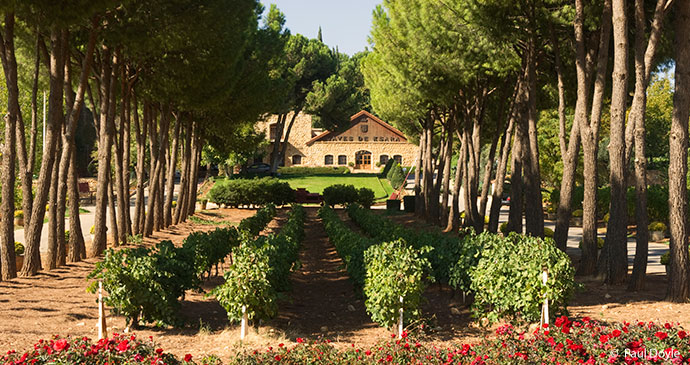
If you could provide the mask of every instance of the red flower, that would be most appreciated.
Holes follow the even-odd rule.
[[[687,333],[686,332],[681,330],[681,331],[678,332],[678,336],[680,339],[684,339],[687,335]]]
[[[602,335],[599,337],[599,341],[603,344],[607,342],[608,342],[609,338],[609,336],[607,335]]]
[[[120,352],[124,352],[128,350],[129,348],[129,340],[127,340],[125,339],[116,346],[116,349]]]
[[[69,346],[69,345],[65,339],[59,339],[61,340],[57,340],[53,345],[53,349],[56,351],[62,351],[68,348]]]
[[[659,331],[658,330],[655,334],[655,336],[661,340],[663,340],[667,338],[668,337],[667,333]]]
[[[301,338],[297,338],[296,341],[298,343],[302,343],[305,341]]]
[[[365,351],[365,355],[370,356],[371,355],[371,351],[370,350],[366,350],[368,351]]]
[[[163,353],[163,349],[159,348],[154,351],[159,355],[161,355]]]
[[[617,329],[613,331],[612,331],[611,335],[613,336],[611,337],[619,337],[621,335],[621,331]]]
[[[279,346],[281,348],[285,345],[283,343],[279,343],[278,347]]]
[[[186,354],[184,358],[184,361],[189,362],[192,360],[192,355],[190,354]]]
[[[408,337],[408,333],[407,332],[403,330],[401,337],[404,338]]]
[[[277,361],[280,361],[281,359],[282,358],[278,355],[277,355],[273,358]]]

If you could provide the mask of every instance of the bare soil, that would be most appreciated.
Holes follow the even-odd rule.
[[[278,318],[251,329],[249,337],[240,343],[238,326],[228,322],[224,309],[213,299],[202,293],[189,292],[182,304],[182,315],[187,322],[184,328],[157,328],[150,326],[137,329],[135,333],[141,337],[153,336],[163,349],[180,356],[189,353],[198,358],[206,354],[215,354],[226,360],[243,350],[292,343],[299,337],[312,339],[321,338],[331,339],[338,346],[367,346],[389,337],[391,332],[372,323],[365,309],[364,300],[355,290],[334,247],[329,241],[315,208],[307,208],[306,237],[300,257],[301,267],[291,274],[292,290],[280,301]],[[97,336],[97,309],[96,296],[86,292],[87,277],[97,259],[89,259],[29,278],[20,278],[0,283],[0,351],[28,349],[39,339],[56,335],[87,336],[93,338]],[[585,289],[577,294],[569,307],[570,315],[576,317],[586,316],[605,321],[645,321],[678,322],[690,329],[690,304],[663,303],[667,280],[663,275],[649,277],[646,290],[638,293],[627,292],[625,287],[605,287],[594,281],[582,281]],[[443,343],[475,342],[493,331],[478,326],[470,317],[468,303],[463,303],[462,295],[447,287],[434,284],[427,289],[424,308],[426,332],[417,334],[426,342]],[[168,238],[178,245],[190,232],[213,229],[217,226],[187,222],[158,233],[144,241],[143,245],[151,245]],[[196,213],[206,220],[237,222],[256,213],[250,209],[219,209]],[[429,229],[428,225],[417,221],[410,213],[391,216],[395,221],[421,229]],[[107,321],[109,333],[124,331],[124,317],[109,315]],[[264,233],[279,231],[286,218],[287,210],[281,209]],[[219,275],[205,282],[203,288],[206,292],[223,282]],[[341,218],[354,229],[358,228],[341,211]]]

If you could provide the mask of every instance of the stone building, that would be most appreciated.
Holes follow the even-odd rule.
[[[298,115],[290,133],[283,166],[352,166],[356,169],[367,170],[378,170],[377,163],[384,164],[391,158],[396,159],[402,166],[413,166],[418,153],[418,146],[409,142],[403,133],[392,126],[366,111],[362,110],[350,118],[351,124],[347,129],[341,132],[335,132],[312,128],[311,115],[305,114]],[[276,137],[276,128],[277,116],[273,115],[266,121],[258,123],[257,128],[264,133],[269,141],[273,142]],[[273,145],[268,147],[262,161],[269,163]],[[287,117],[288,123],[291,115]]]

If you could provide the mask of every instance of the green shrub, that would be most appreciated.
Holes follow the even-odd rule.
[[[485,317],[494,322],[501,317],[519,315],[525,320],[534,321],[539,320],[541,304],[546,296],[554,314],[566,306],[568,299],[572,296],[576,286],[574,279],[574,270],[567,255],[558,249],[550,242],[538,238],[512,233],[503,240],[485,240],[482,255],[475,269],[470,271],[471,287],[476,296],[472,308],[473,315],[478,318]],[[542,283],[542,264],[547,268],[549,277],[546,287]]]
[[[256,214],[250,217],[244,219],[240,222],[238,226],[238,230],[246,233],[253,237],[259,234],[271,221],[276,214],[276,209],[274,205],[270,204],[258,210],[257,210]]]
[[[400,164],[396,163],[391,167],[388,173],[387,178],[390,182],[392,187],[395,189],[399,189],[404,185],[405,181],[405,175]]]
[[[348,205],[357,202],[359,197],[359,192],[353,185],[335,184],[325,188],[322,195],[326,204],[332,207],[336,205]]]
[[[419,318],[420,314],[420,306],[425,286],[425,277],[430,268],[427,260],[420,257],[420,253],[402,240],[391,241],[369,247],[364,253],[364,258],[366,269],[366,276],[364,288],[366,308],[373,321],[385,327],[391,328],[398,320],[400,307],[404,312],[404,323],[409,323]],[[402,296],[403,302],[398,299]]]
[[[299,175],[310,176],[321,175],[344,174],[349,174],[350,170],[346,166],[324,167],[316,167],[294,166],[288,167],[280,167],[277,172],[281,175]]]
[[[390,170],[396,162],[394,159],[390,158],[386,163],[382,171],[381,172],[381,176],[385,178],[387,178]]]
[[[206,272],[209,277],[212,267],[222,262],[231,252],[233,248],[239,245],[239,233],[234,227],[228,228],[217,228],[216,230],[207,232],[192,232],[183,242],[183,247],[193,253],[193,264],[195,275],[200,278]]]
[[[356,202],[363,207],[367,209],[369,209],[373,204],[375,199],[375,195],[373,190],[366,188],[363,187],[357,190],[357,200]]]
[[[477,265],[482,256],[484,248],[489,241],[499,241],[504,239],[500,235],[484,232],[476,236],[472,230],[470,233],[465,236],[462,242],[462,249],[458,260],[453,265],[450,270],[450,280],[449,284],[454,288],[467,292],[471,292],[471,280],[470,273]]]
[[[650,231],[665,231],[667,230],[667,226],[663,223],[661,222],[651,222],[653,223],[649,224],[648,229]]]
[[[661,255],[660,260],[660,262],[661,264],[666,266],[670,264],[670,251],[666,251],[665,253]]]
[[[144,248],[113,250],[106,250],[104,259],[96,264],[95,270],[88,275],[88,279],[95,279],[88,288],[89,292],[96,293],[98,280],[103,281],[103,287],[107,294],[103,301],[117,314],[125,316],[127,325],[137,326],[140,320],[149,323],[156,322],[168,325],[181,325],[178,313],[180,306],[179,298],[189,289],[197,288],[199,283],[193,268],[193,253],[184,248],[177,248],[169,241],[163,241],[156,245],[155,250]]]
[[[576,209],[578,210],[574,210],[571,215],[575,218],[582,218],[583,216],[583,210],[581,209]]]
[[[544,236],[549,238],[553,238],[554,236],[554,231],[551,229],[547,227],[544,227]]]
[[[25,251],[25,247],[22,243],[18,242],[15,242],[14,245],[15,255],[23,255]]]
[[[230,179],[216,182],[206,196],[208,200],[219,205],[224,204],[229,207],[252,206],[263,206],[268,204],[281,205],[294,201],[294,192],[287,183],[274,178],[264,177],[266,178],[242,179]]]
[[[499,227],[499,231],[505,236],[507,236],[508,232],[508,222],[502,222]]]
[[[274,317],[278,311],[276,301],[277,295],[269,280],[271,269],[269,262],[269,256],[265,255],[254,245],[249,242],[233,249],[233,263],[224,275],[225,283],[215,288],[211,293],[226,311],[228,318],[231,322],[239,322],[242,318],[242,307],[246,305],[246,312],[249,319],[268,319]]]

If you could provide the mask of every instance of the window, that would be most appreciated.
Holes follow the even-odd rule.
[[[380,156],[380,164],[384,165],[388,162],[389,158],[389,156],[385,154],[381,155]]]
[[[346,165],[347,163],[347,156],[345,155],[339,155],[338,158],[338,165]]]
[[[398,164],[402,165],[402,156],[400,155],[394,155],[393,158]]]
[[[271,124],[269,128],[269,138],[272,142],[273,141],[276,139],[277,135],[277,124],[273,123],[275,124]]]
[[[367,133],[368,131],[368,125],[366,124],[362,124],[360,127],[362,133]]]
[[[326,155],[324,158],[324,164],[327,165],[333,165],[333,160],[334,162],[333,155]]]
[[[299,165],[303,162],[301,160],[302,156],[300,155],[293,155],[292,158],[292,164],[295,165]]]

